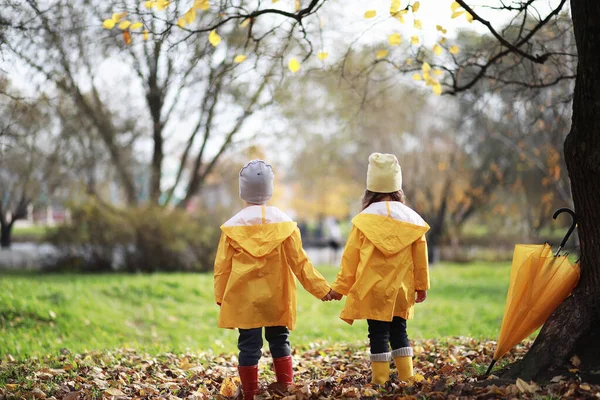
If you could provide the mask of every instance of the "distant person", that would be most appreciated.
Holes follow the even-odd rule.
[[[277,382],[288,385],[293,383],[293,372],[289,333],[296,326],[296,276],[306,290],[319,299],[330,300],[328,283],[312,265],[302,247],[301,236],[296,224],[278,208],[266,205],[273,192],[273,172],[270,165],[261,160],[253,160],[246,164],[239,173],[240,196],[246,207],[224,224],[214,266],[214,282],[215,300],[221,308],[217,325],[222,328],[239,328],[239,364],[238,368],[244,399],[253,399],[258,390],[258,363],[263,343],[261,328],[265,327],[265,336],[272,354]]]
[[[335,217],[328,217],[325,222],[327,247],[329,248],[330,252],[330,264],[336,264],[337,262],[338,253],[342,245],[343,240],[340,225]]]
[[[350,324],[356,319],[366,319],[368,323],[373,383],[382,384],[389,380],[391,358],[395,363],[400,381],[413,376],[412,351],[406,331],[406,320],[413,318],[413,305],[425,301],[429,287],[427,248],[424,234],[430,228],[419,215],[404,204],[401,168],[395,155],[375,153],[370,156],[367,174],[367,188],[362,201],[363,211],[352,220],[353,226],[342,258],[341,269],[332,288],[331,298],[338,300],[345,294],[347,299],[340,318]]]

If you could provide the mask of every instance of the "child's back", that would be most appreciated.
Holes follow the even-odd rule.
[[[296,223],[284,213],[276,207],[255,205],[247,207],[234,216],[221,227],[223,234],[215,264],[215,294],[217,302],[223,303],[219,319],[219,327],[248,329],[269,326],[286,326],[292,330],[295,326],[296,292],[295,273],[307,290],[318,298],[323,298],[329,292],[329,287],[320,274],[312,268],[301,246],[301,237]]]

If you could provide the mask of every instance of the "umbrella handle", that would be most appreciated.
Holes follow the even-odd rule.
[[[491,372],[493,368],[496,363],[497,360],[495,360],[493,359],[486,372],[484,376],[485,378],[489,377]]]
[[[574,211],[570,209],[565,207],[566,208],[561,208],[555,211],[553,215],[553,219],[556,219],[560,214],[565,212],[571,215],[572,219],[571,225],[566,234],[561,242],[555,255],[558,256],[560,251],[565,245],[577,225],[577,217]]]

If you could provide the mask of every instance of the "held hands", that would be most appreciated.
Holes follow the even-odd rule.
[[[322,301],[328,301],[335,300],[339,301],[344,296],[340,294],[331,289],[330,289],[329,293],[324,297],[323,296]]]
[[[416,303],[420,303],[424,302],[427,297],[427,291],[425,290],[417,290],[416,293]]]

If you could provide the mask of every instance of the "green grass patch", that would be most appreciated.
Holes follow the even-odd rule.
[[[20,240],[37,241],[45,238],[47,234],[51,233],[54,228],[43,226],[39,226],[35,225],[33,226],[21,227],[15,226],[12,231],[12,240]]]
[[[152,353],[194,351],[235,352],[237,333],[232,330],[223,330],[215,327],[219,308],[214,302],[212,274],[98,275],[67,275],[11,274],[0,277],[0,355],[9,354],[17,358],[55,354],[64,348],[77,353],[89,351],[132,347]],[[440,265],[431,269],[432,288],[425,303],[416,306],[415,319],[408,323],[409,336],[414,339],[456,336],[469,336],[477,338],[495,338],[499,331],[509,279],[509,264],[477,264],[467,265]],[[351,327],[338,318],[343,302],[322,303],[298,286],[298,326],[291,336],[292,345],[308,345],[319,340],[331,343],[364,341],[367,337],[366,322],[358,321]],[[331,267],[318,268],[331,283],[339,270]]]

